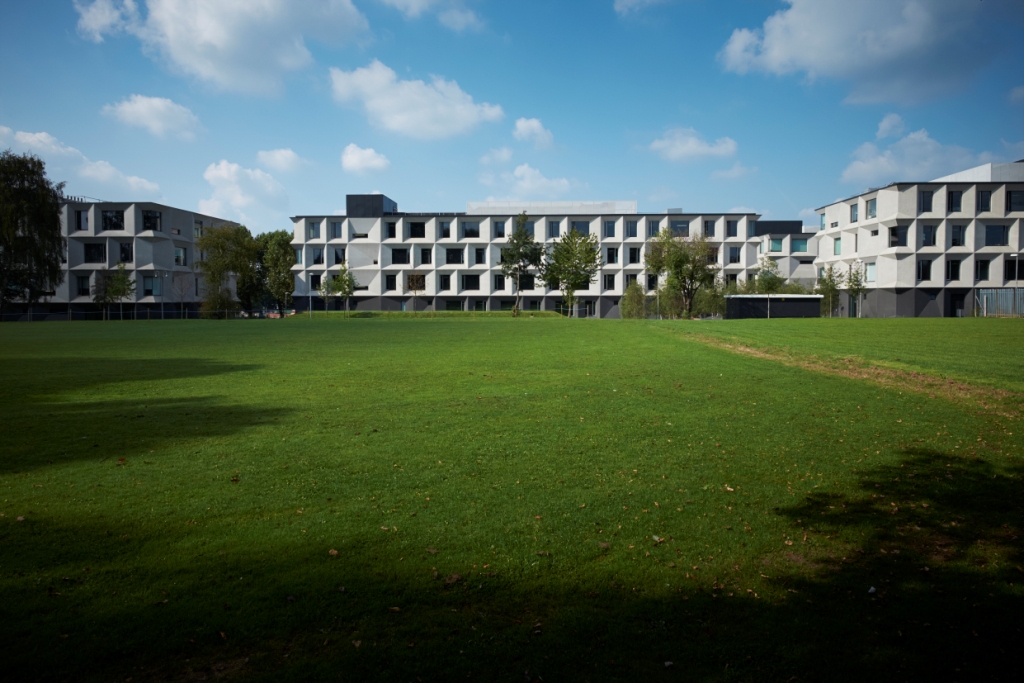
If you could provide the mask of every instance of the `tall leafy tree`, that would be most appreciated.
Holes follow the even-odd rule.
[[[815,293],[822,295],[821,311],[823,316],[832,317],[835,310],[839,303],[840,299],[839,294],[842,287],[844,278],[843,273],[834,266],[834,264],[830,264],[825,267],[823,274],[818,279],[815,289]]]
[[[59,202],[62,196],[64,183],[53,184],[46,176],[44,162],[33,155],[17,155],[8,150],[0,152],[0,316],[9,302],[19,300],[31,304],[43,294],[62,283],[64,276],[62,265],[68,248],[61,230]]]
[[[602,264],[596,235],[584,235],[573,229],[564,238],[555,241],[551,249],[546,255],[540,267],[541,277],[549,287],[560,289],[564,303],[572,316],[578,298],[576,294],[577,290],[586,289],[594,280]]]
[[[861,264],[855,266],[851,266],[848,274],[846,278],[846,289],[850,297],[856,305],[857,316],[860,317],[860,300],[862,295],[866,293],[867,289]]]
[[[349,309],[349,301],[354,292],[357,285],[355,278],[348,267],[347,263],[343,262],[340,266],[339,270],[333,274],[332,281],[332,286],[334,291],[334,295],[340,298],[345,302],[346,314]]]
[[[540,268],[543,255],[543,247],[535,241],[533,233],[525,229],[529,218],[524,211],[516,219],[516,225],[513,232],[502,249],[502,257],[501,270],[504,276],[510,279],[515,287],[516,298],[512,316],[518,316],[521,306],[521,292],[523,283],[529,278],[533,277],[531,270],[536,270]]]
[[[646,318],[647,314],[646,310],[647,298],[642,288],[637,280],[632,280],[626,288],[622,298],[621,297],[619,307],[621,317],[625,319],[642,319]]]
[[[413,298],[413,311],[416,311],[416,303],[417,297],[423,294],[426,289],[426,275],[415,271],[406,275],[406,290],[412,294]]]
[[[231,311],[237,310],[238,304],[229,287],[231,273],[236,276],[236,281],[250,281],[255,278],[253,274],[256,258],[256,244],[249,231],[245,226],[228,224],[207,229],[196,245],[203,255],[198,265],[203,274],[205,289],[202,307],[204,314],[209,317],[219,317],[222,311],[226,314]]]
[[[713,287],[718,269],[713,259],[714,250],[702,234],[692,238],[676,237],[669,229],[664,229],[650,244],[646,259],[647,269],[649,273],[667,274],[666,285],[679,296],[682,309],[688,317],[692,315],[694,299],[698,289]]]
[[[292,294],[295,288],[294,276],[291,269],[295,264],[295,253],[291,244],[292,234],[282,230],[262,234],[256,238],[263,246],[262,268],[264,275],[266,290],[275,303],[280,315],[283,308],[290,305]]]
[[[134,295],[136,290],[136,285],[135,281],[127,270],[123,262],[119,262],[115,272],[106,274],[103,278],[105,294],[106,299],[110,302],[119,304],[120,314],[120,319],[124,320],[124,301]]]

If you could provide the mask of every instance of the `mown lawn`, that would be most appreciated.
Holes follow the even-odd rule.
[[[737,354],[697,341],[698,335],[735,335],[752,344],[797,346],[811,353],[857,353],[885,363],[902,336],[933,351],[898,354],[902,362],[1008,389],[1019,389],[1021,328],[998,321],[801,321],[682,323],[484,319],[217,321],[0,325],[0,596],[0,661],[13,680],[79,681],[298,680],[972,680],[1010,678],[1021,640],[1023,507],[1020,395],[991,409]],[[1006,350],[1012,358],[974,352],[969,361],[955,360],[979,346]]]

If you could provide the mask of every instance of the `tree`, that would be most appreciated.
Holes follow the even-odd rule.
[[[711,287],[701,288],[696,294],[694,299],[693,312],[699,316],[711,316],[720,315],[724,316],[726,307],[725,294],[731,293],[730,286],[726,284],[719,277]],[[733,284],[732,289],[736,289]]]
[[[577,300],[576,291],[587,288],[594,280],[602,264],[596,235],[583,235],[573,228],[564,238],[555,241],[551,250],[546,255],[540,267],[541,277],[549,287],[560,289],[564,304],[572,316]]]
[[[522,285],[527,279],[533,277],[530,269],[540,269],[543,253],[542,245],[536,242],[532,233],[526,230],[528,219],[527,213],[523,212],[516,219],[516,225],[513,233],[502,250],[501,270],[504,276],[512,281],[516,290],[516,298],[513,310],[513,317],[517,316],[521,308],[521,293]]]
[[[619,304],[621,317],[625,319],[643,319],[647,317],[646,307],[647,299],[645,294],[638,281],[634,279],[627,286]]]
[[[777,261],[771,258],[767,255],[762,255],[759,260],[759,269],[756,277],[755,284],[756,293],[763,294],[773,294],[780,293],[786,283],[785,279],[781,275],[780,269]]]
[[[667,274],[667,284],[680,296],[683,309],[688,317],[692,315],[694,298],[699,289],[713,286],[718,268],[714,261],[714,251],[704,236],[700,235],[693,238],[677,238],[667,229],[663,229],[656,239],[651,242],[646,259],[647,272],[654,274]]]
[[[275,303],[279,314],[283,312],[283,307],[290,305],[292,293],[295,287],[294,276],[291,269],[295,264],[295,253],[290,243],[292,236],[286,231],[275,231],[262,234],[257,237],[257,242],[261,244],[263,249],[262,266],[266,291]]]
[[[198,265],[205,278],[205,290],[202,308],[204,317],[220,317],[221,313],[227,314],[238,309],[238,304],[229,287],[231,273],[236,276],[236,282],[240,280],[250,282],[254,279],[253,271],[256,259],[256,244],[247,228],[239,225],[228,224],[207,229],[198,241],[197,246],[203,256]]]
[[[417,296],[422,295],[426,288],[426,278],[423,273],[413,272],[406,275],[406,289],[413,295],[413,311],[416,310],[415,305]]]
[[[334,295],[342,299],[345,303],[347,312],[348,308],[348,302],[355,290],[356,286],[356,281],[346,263],[342,262],[339,270],[335,272],[332,278],[332,284]]]
[[[172,297],[179,302],[180,313],[182,318],[185,318],[184,309],[184,305],[185,299],[191,295],[193,284],[193,277],[186,273],[173,273],[172,278],[171,287]]]
[[[104,274],[104,276],[97,279],[97,283],[93,298],[96,303],[107,306],[112,303],[118,303],[120,308],[120,319],[123,320],[123,301],[135,294],[136,286],[135,282],[127,271],[124,263],[118,263],[117,272]]]
[[[860,298],[867,290],[860,262],[856,267],[851,266],[846,279],[846,289],[850,297],[856,305],[856,311],[857,317],[860,317]]]
[[[46,176],[44,162],[33,155],[17,155],[8,150],[0,153],[0,317],[4,311],[5,304],[13,300],[24,300],[30,305],[43,293],[51,290],[63,282],[64,274],[62,266],[68,247],[61,230],[59,205],[64,183],[53,184]]]
[[[844,279],[841,271],[837,270],[833,264],[829,264],[824,270],[824,272],[818,279],[815,292],[823,296],[822,303],[822,315],[828,315],[828,317],[832,317],[834,311],[839,302],[839,293]]]

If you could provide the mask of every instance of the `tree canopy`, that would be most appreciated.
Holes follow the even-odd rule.
[[[595,278],[602,264],[596,235],[584,235],[572,228],[564,238],[555,241],[551,249],[545,256],[540,268],[542,278],[548,286],[561,291],[564,304],[572,316],[577,300],[576,291],[588,288]]]
[[[663,229],[650,244],[646,259],[648,272],[660,275],[667,274],[666,287],[679,297],[681,307],[687,316],[692,315],[694,298],[699,289],[714,286],[716,274],[718,269],[714,261],[714,250],[702,234],[692,238],[675,237],[669,229]]]
[[[543,247],[536,242],[533,233],[525,229],[529,218],[524,211],[516,219],[516,225],[513,232],[502,249],[501,271],[505,277],[510,279],[515,287],[516,298],[512,316],[517,316],[521,308],[521,292],[524,282],[533,276],[531,269],[535,270],[540,268],[543,255]]]
[[[295,264],[295,253],[291,243],[292,236],[289,232],[282,230],[260,234],[256,239],[262,250],[261,268],[265,287],[269,296],[275,303],[280,314],[282,308],[290,305],[292,293],[295,287],[294,276],[291,269]]]
[[[250,288],[257,277],[254,273],[257,253],[256,243],[246,226],[227,224],[206,229],[196,244],[202,255],[198,266],[204,277],[204,297],[202,307],[204,315],[217,316],[238,309],[238,304],[229,287],[230,275],[236,275],[236,283],[245,282]]]

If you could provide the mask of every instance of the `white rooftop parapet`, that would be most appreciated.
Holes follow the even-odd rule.
[[[1024,182],[1024,160],[1012,163],[998,164],[989,163],[936,179],[930,182],[943,183],[966,183],[989,182]]]
[[[585,202],[563,201],[534,202],[526,201],[485,201],[481,202],[467,202],[467,215],[489,215],[493,214],[516,215],[524,212],[535,215],[606,215],[637,214],[637,201],[599,201]]]

